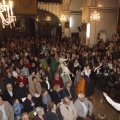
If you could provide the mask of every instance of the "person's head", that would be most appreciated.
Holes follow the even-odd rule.
[[[18,98],[15,98],[14,100],[14,104],[19,104],[19,102]]]
[[[32,80],[34,84],[37,83],[37,78],[36,77],[32,77]]]
[[[30,73],[33,77],[35,75],[35,71],[33,70],[31,70]]]
[[[50,111],[56,111],[57,107],[55,103],[54,102],[50,102],[48,106]]]
[[[20,77],[24,77],[24,74],[21,70],[19,74]]]
[[[35,63],[33,62],[31,66],[34,67],[35,67]]]
[[[6,87],[8,91],[12,91],[13,90],[12,85],[13,84],[8,83],[6,86]]]
[[[50,71],[50,66],[47,66],[47,71]]]
[[[0,106],[3,105],[4,102],[3,101],[2,97],[0,95]]]
[[[24,87],[24,83],[22,82],[20,82],[19,85],[20,88]]]
[[[69,80],[68,82],[65,83],[65,87],[67,88],[71,88],[72,84]]]
[[[23,113],[21,117],[22,119],[23,120],[29,120],[29,116],[28,113]]]
[[[114,74],[114,70],[112,68],[110,71],[111,76],[112,75]]]
[[[53,86],[53,90],[57,92],[61,91],[60,90],[60,86],[61,85],[57,84]]]
[[[85,100],[85,95],[83,94],[78,94],[78,99],[82,102],[86,101]]]
[[[42,91],[43,95],[46,95],[44,96],[48,95],[48,90],[45,88],[43,88]]]
[[[12,73],[9,71],[7,74],[8,78],[11,78],[12,77]]]
[[[27,96],[27,99],[31,100],[32,98],[32,97],[31,93],[27,93],[26,98]]]
[[[65,104],[69,106],[71,101],[70,101],[69,97],[64,97],[63,100],[63,104]]]
[[[120,68],[118,66],[117,68],[117,72],[120,73]]]
[[[56,72],[55,75],[55,79],[59,79],[59,73]]]
[[[36,113],[39,115],[44,115],[44,108],[40,107],[37,107],[36,109]]]

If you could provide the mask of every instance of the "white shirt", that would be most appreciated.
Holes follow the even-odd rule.
[[[106,99],[116,110],[120,111],[120,104],[115,102],[109,97],[107,95]]]
[[[88,108],[85,104],[84,102],[79,101],[82,106],[83,106],[84,110],[84,115],[86,116],[88,113]]]
[[[11,97],[13,96],[13,92],[12,91],[8,91]]]
[[[8,120],[8,119],[5,112],[4,105],[4,104],[0,106],[0,110],[2,113],[2,120]]]
[[[48,86],[48,91],[50,89],[50,85],[48,81],[46,81],[46,82]]]

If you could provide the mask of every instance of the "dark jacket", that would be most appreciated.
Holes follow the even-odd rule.
[[[55,102],[56,105],[61,102],[62,96],[61,92],[60,91],[61,99],[58,95],[57,92],[53,90],[52,95],[52,101]]]
[[[31,103],[27,98],[24,103],[24,111],[29,113],[29,112],[33,111],[33,106],[32,108]],[[35,108],[38,107],[38,103],[35,98],[32,98],[33,101],[35,105]]]
[[[59,120],[58,115],[50,111],[46,114],[46,120]]]
[[[43,120],[41,119],[40,119],[38,115],[36,115],[34,119],[35,120]],[[46,116],[43,116],[43,119],[46,120]]]
[[[69,92],[67,88],[65,88],[62,90],[62,94],[63,98],[65,97],[69,97],[70,96]],[[71,99],[74,99],[74,90],[71,88],[70,87]]]
[[[26,97],[27,91],[28,93],[28,88],[24,86],[25,87],[20,88],[19,86],[15,89],[16,97],[19,99]]]
[[[7,90],[6,89],[3,93],[3,97],[4,101],[8,101],[12,106],[13,102],[13,101],[16,96],[14,90],[12,90],[13,94],[12,98]]]
[[[15,88],[15,86],[16,78],[12,76],[11,78],[8,78],[8,76],[6,76],[4,82],[5,80],[5,85],[9,84],[8,83],[12,84],[12,87]]]

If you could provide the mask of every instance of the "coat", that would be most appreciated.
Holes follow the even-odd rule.
[[[59,120],[58,115],[50,111],[48,112],[47,112],[46,116],[46,120]]]
[[[24,103],[24,111],[29,113],[29,112],[33,111],[33,106],[32,108],[31,103],[27,98]],[[35,107],[38,107],[38,103],[35,98],[32,98],[33,101],[35,105]]]
[[[79,100],[80,99],[77,99],[74,104],[77,111],[78,118],[79,117],[87,117],[85,116],[84,115],[84,109]],[[91,113],[92,113],[93,109],[92,101],[91,103],[89,100],[85,99],[84,103],[88,108],[88,112]]]
[[[65,88],[62,90],[62,94],[63,98],[66,97],[70,97],[70,96],[71,93],[71,98],[69,99],[74,99],[74,91],[71,87],[70,89],[70,95],[69,92],[67,88]]]
[[[64,104],[61,105],[60,108],[61,113],[63,117],[63,120],[73,120],[73,118],[77,118],[77,112],[75,107],[72,101],[71,102],[69,106],[71,108],[66,108],[68,107]]]
[[[14,120],[14,111],[11,105],[6,101],[4,101],[4,107],[6,115],[8,119],[9,120]],[[1,109],[0,111],[0,118],[2,118],[2,114],[3,116]]]
[[[35,94],[35,90],[34,83],[32,81],[29,85],[29,90],[32,95],[32,96],[36,97]],[[38,91],[40,95],[42,93],[42,89],[40,83],[38,82],[37,81],[36,88]]]
[[[12,106],[13,102],[13,101],[16,96],[14,91],[11,92],[13,92],[13,96],[11,97],[8,91],[6,89],[3,93],[3,98],[6,102],[7,100]]]
[[[55,102],[56,105],[61,102],[62,96],[61,92],[60,91],[61,97],[60,99],[56,91],[53,90],[52,95],[51,93],[52,99],[52,101]]]

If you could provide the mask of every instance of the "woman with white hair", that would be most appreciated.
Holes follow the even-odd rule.
[[[34,120],[46,120],[44,113],[45,114],[44,112],[44,108],[40,107],[37,107],[36,110],[37,115],[35,116]]]

